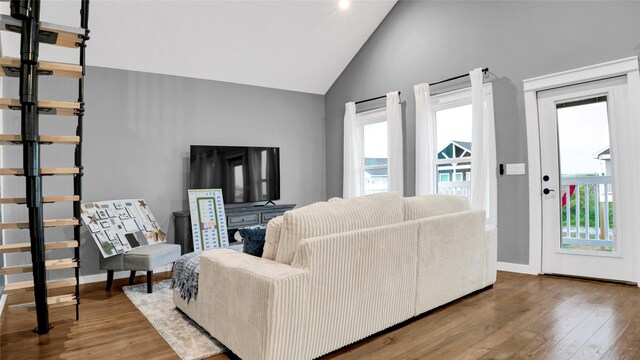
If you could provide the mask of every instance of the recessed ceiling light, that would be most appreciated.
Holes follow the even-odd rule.
[[[339,0],[338,5],[341,10],[347,10],[350,6],[351,1],[349,0]]]

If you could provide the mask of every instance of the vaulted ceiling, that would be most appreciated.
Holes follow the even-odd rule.
[[[346,11],[340,10],[337,0],[315,1],[259,1],[173,1],[92,0],[90,10],[91,38],[87,55],[88,65],[214,80],[320,94],[325,93],[395,4],[396,0],[353,1]],[[41,20],[68,25],[79,25],[79,1],[61,0],[42,1]],[[77,62],[78,51],[42,45],[40,56],[42,60]],[[19,35],[2,33],[2,56],[19,57]],[[8,13],[8,4],[2,3],[2,13]]]

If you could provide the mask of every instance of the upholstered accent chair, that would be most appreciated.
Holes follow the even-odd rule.
[[[138,247],[124,254],[120,254],[106,258],[100,256],[100,270],[107,270],[107,279],[106,290],[110,292],[112,285],[115,271],[130,271],[129,285],[133,285],[136,271],[146,271],[147,275],[147,293],[152,293],[153,289],[153,269],[162,266],[174,263],[181,255],[181,249],[180,245],[162,243]]]

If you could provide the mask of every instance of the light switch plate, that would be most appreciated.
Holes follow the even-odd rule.
[[[517,163],[515,164],[506,164],[506,175],[524,175],[525,173],[525,164],[523,163]]]

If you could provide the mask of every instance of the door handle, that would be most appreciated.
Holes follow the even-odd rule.
[[[550,193],[555,191],[555,190],[547,188],[544,188],[543,191],[544,194],[547,195]]]

